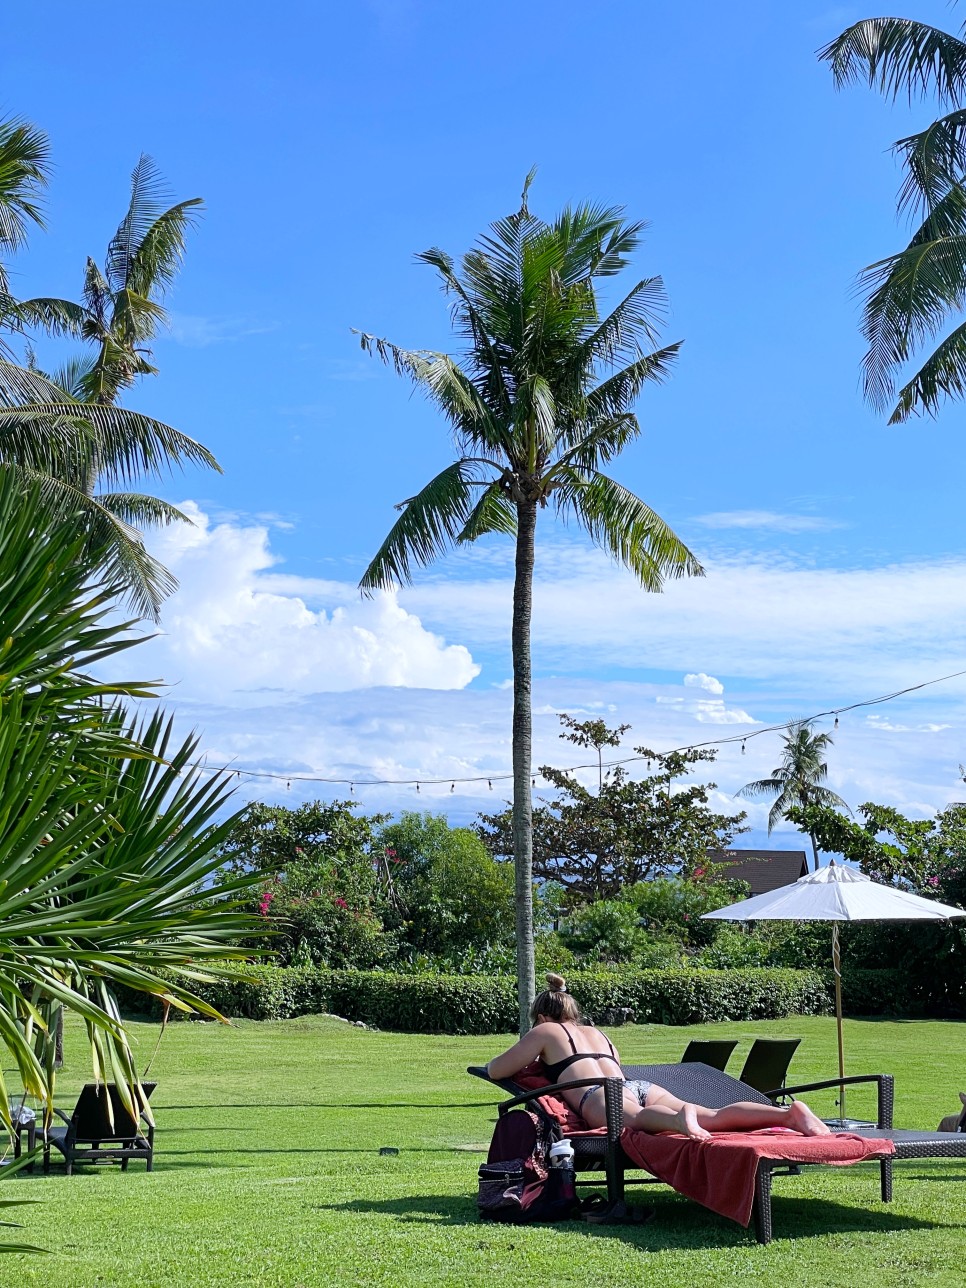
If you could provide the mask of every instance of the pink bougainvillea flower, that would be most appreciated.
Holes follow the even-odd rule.
[[[938,887],[940,883],[939,877],[935,875],[927,878],[927,884],[933,887]]]
[[[348,904],[344,899],[340,897],[336,897],[334,900],[335,905],[345,910],[348,910]]]

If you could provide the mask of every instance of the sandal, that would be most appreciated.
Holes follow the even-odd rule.
[[[623,1200],[609,1202],[597,1195],[583,1203],[582,1219],[587,1223],[600,1224],[644,1225],[654,1218],[656,1211],[652,1208],[628,1204]]]

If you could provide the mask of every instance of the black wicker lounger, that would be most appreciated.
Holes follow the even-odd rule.
[[[894,1130],[893,1125],[894,1082],[891,1075],[880,1074],[845,1077],[845,1084],[877,1083],[877,1119],[875,1127],[851,1131],[855,1135],[893,1140],[896,1154],[879,1158],[881,1199],[891,1201],[894,1160],[966,1157],[966,1134]],[[771,1098],[721,1071],[700,1063],[623,1066],[627,1079],[653,1081],[680,1098],[714,1109],[741,1100],[765,1104],[775,1103]],[[609,1202],[618,1210],[623,1203],[625,1183],[643,1183],[647,1178],[626,1180],[625,1171],[637,1168],[619,1144],[624,1122],[620,1081],[604,1079],[607,1135],[572,1138],[577,1172],[604,1171]],[[771,1189],[773,1173],[788,1174],[804,1164],[790,1168],[786,1161],[761,1159],[755,1184],[754,1222],[758,1243],[769,1243],[772,1237]],[[503,1088],[513,1097],[498,1106],[499,1114],[560,1090],[561,1086],[600,1085],[599,1079],[559,1084],[527,1091],[510,1079],[490,1080],[484,1067],[470,1066],[468,1072]],[[840,1086],[841,1080],[837,1078],[775,1090],[772,1096],[791,1095]],[[593,1180],[579,1180],[578,1184],[599,1184]]]

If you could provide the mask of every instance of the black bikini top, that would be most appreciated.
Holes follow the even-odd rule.
[[[542,1062],[545,1074],[552,1083],[558,1083],[561,1074],[570,1066],[581,1059],[609,1059],[619,1065],[619,1061],[610,1040],[604,1035],[610,1049],[609,1053],[597,1052],[584,1052],[578,1051],[571,1033],[562,1022],[556,1021],[566,1034],[573,1054],[553,1063]]]

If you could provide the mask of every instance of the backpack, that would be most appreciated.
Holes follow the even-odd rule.
[[[497,1120],[486,1163],[480,1165],[477,1204],[480,1219],[517,1223],[568,1219],[578,1209],[571,1168],[549,1167],[549,1147],[562,1138],[559,1126],[548,1116],[518,1109],[502,1114]]]

